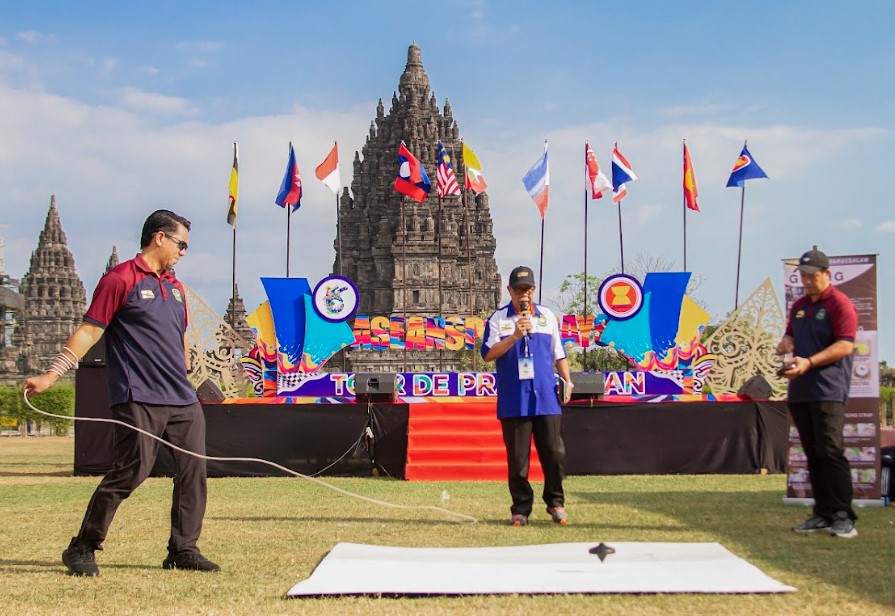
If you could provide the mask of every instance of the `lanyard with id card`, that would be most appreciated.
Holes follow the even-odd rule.
[[[523,354],[519,357],[518,364],[518,372],[520,380],[530,380],[534,379],[534,362],[529,350],[529,338],[527,333],[523,339]]]

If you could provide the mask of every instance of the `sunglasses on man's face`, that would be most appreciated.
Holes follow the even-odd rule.
[[[188,243],[176,237],[165,232],[163,232],[166,237],[171,240],[177,243],[177,247],[179,251],[187,251],[189,246]]]

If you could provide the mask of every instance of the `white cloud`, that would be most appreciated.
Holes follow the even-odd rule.
[[[21,41],[32,44],[39,44],[47,42],[52,42],[56,40],[55,35],[43,33],[35,30],[28,30],[26,31],[21,31],[16,33],[16,38]]]
[[[0,72],[10,72],[19,70],[27,67],[24,58],[5,51],[0,51]]]
[[[123,107],[134,111],[168,115],[181,115],[192,112],[193,107],[187,99],[142,91],[132,87],[123,88],[119,101]]]
[[[273,203],[285,166],[288,141],[294,140],[306,192],[301,209],[293,215],[291,229],[292,269],[316,281],[329,273],[334,256],[335,210],[333,194],[312,176],[314,167],[325,157],[335,138],[340,142],[343,182],[350,181],[354,151],[362,146],[371,117],[375,116],[375,101],[344,112],[310,110],[296,105],[288,114],[244,118],[234,122],[214,125],[199,121],[165,123],[126,108],[95,106],[32,89],[16,89],[0,82],[0,185],[4,187],[0,218],[11,226],[0,230],[6,244],[6,271],[19,279],[28,269],[28,259],[44,223],[51,193],[56,195],[61,220],[80,275],[89,291],[96,283],[114,244],[123,260],[136,253],[142,220],[154,209],[167,206],[193,220],[189,254],[177,271],[214,309],[223,312],[229,295],[231,230],[226,223],[227,187],[232,161],[232,141],[240,142],[240,206],[238,226],[238,283],[250,310],[263,300],[260,276],[284,273],[285,225],[283,210]],[[138,90],[130,95],[139,101],[144,99]]]
[[[876,227],[875,231],[878,233],[895,233],[895,221],[889,220],[885,221]]]
[[[156,75],[160,73],[159,69],[156,66],[148,65],[138,70],[143,73],[152,75]]]

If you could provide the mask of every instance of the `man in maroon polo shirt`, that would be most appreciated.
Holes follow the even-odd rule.
[[[147,218],[142,229],[140,253],[109,271],[99,282],[82,323],[44,374],[26,379],[22,387],[29,395],[45,391],[68,369],[77,365],[77,361],[105,334],[108,352],[109,390],[113,418],[158,436],[165,435],[169,442],[189,451],[205,455],[205,422],[201,406],[187,376],[187,348],[185,334],[188,321],[184,288],[170,270],[188,250],[190,222],[172,211],[158,210]],[[79,532],[61,556],[71,575],[90,576],[100,575],[93,551],[100,550],[118,507],[149,475],[154,465],[160,442],[116,424],[113,467],[101,481],[90,500]],[[205,460],[172,450],[177,467],[171,510],[171,533],[163,568],[219,572],[220,567],[202,556],[197,546],[205,510],[207,493]]]
[[[852,355],[857,328],[857,313],[849,298],[831,285],[828,256],[815,249],[805,253],[800,259],[798,267],[805,292],[792,306],[785,334],[777,347],[778,354],[794,354],[782,375],[789,380],[787,397],[789,409],[805,452],[815,504],[812,516],[791,529],[798,533],[826,532],[835,537],[850,538],[858,536],[854,523],[857,518],[851,505],[853,493],[849,463],[844,454],[843,443],[843,426],[852,373]]]

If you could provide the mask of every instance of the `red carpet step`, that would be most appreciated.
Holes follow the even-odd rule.
[[[506,451],[503,443],[500,422],[496,418],[496,400],[479,402],[439,403],[411,404],[409,408],[408,443],[405,479],[412,481],[461,481],[474,480],[507,481]],[[533,481],[543,481],[543,473],[535,450],[532,444],[529,479]]]

